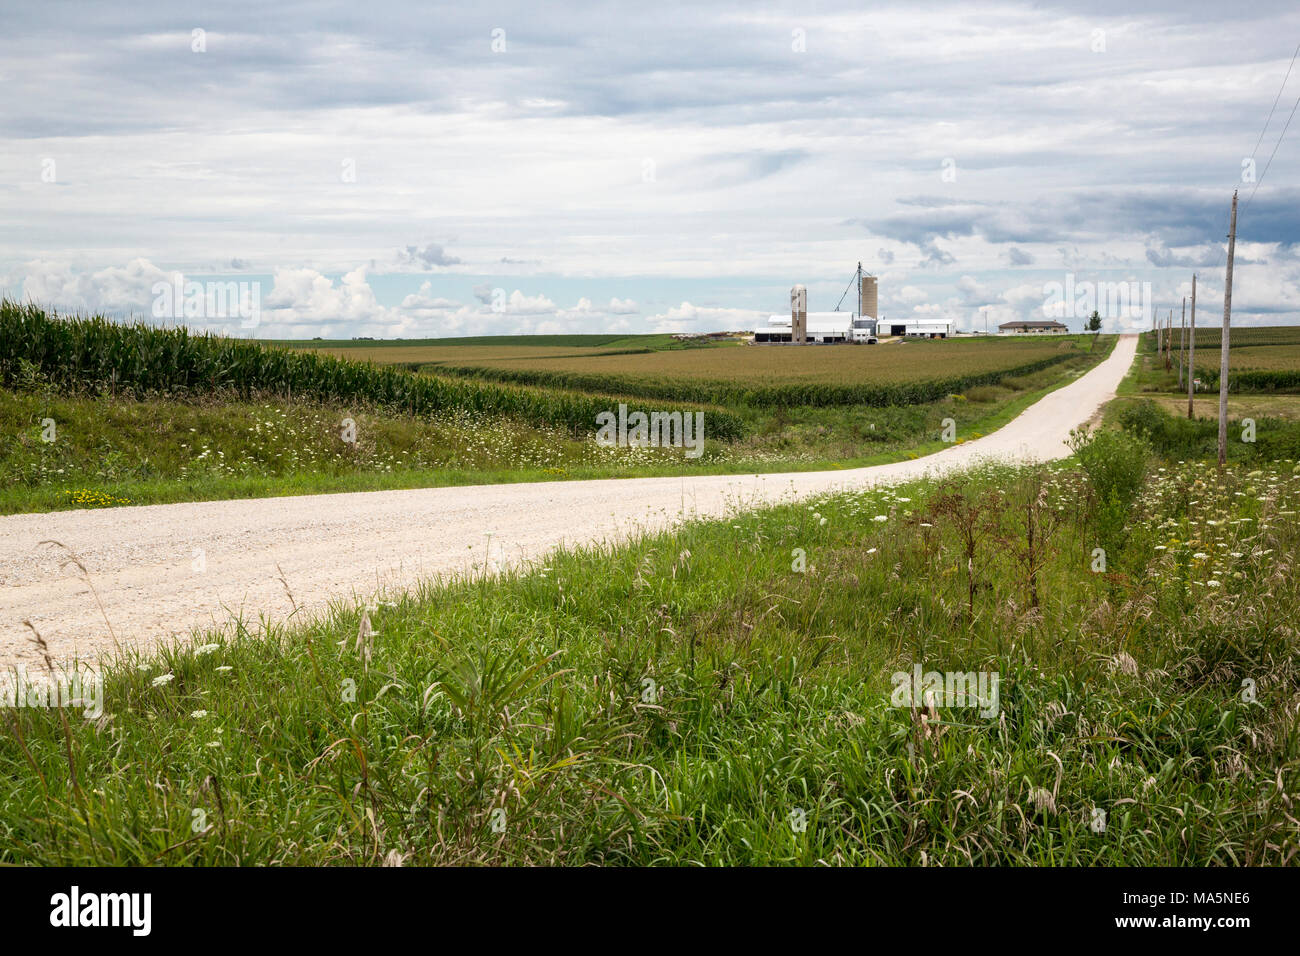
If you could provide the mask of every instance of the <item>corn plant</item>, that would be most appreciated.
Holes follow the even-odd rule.
[[[29,365],[57,387],[72,391],[128,391],[141,395],[226,392],[245,398],[264,395],[333,402],[360,401],[422,415],[461,409],[484,417],[505,416],[531,423],[563,427],[578,435],[595,430],[596,415],[610,408],[611,399],[575,391],[516,386],[422,374],[391,366],[383,366],[206,333],[194,334],[184,328],[164,328],[141,322],[123,325],[101,316],[77,317],[54,316],[37,305],[0,301],[0,384],[10,388],[30,372]],[[744,431],[740,418],[719,409],[709,409],[710,436],[721,439],[739,437]],[[664,411],[694,411],[699,407],[677,405]]]

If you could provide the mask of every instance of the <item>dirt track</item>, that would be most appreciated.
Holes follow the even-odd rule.
[[[979,458],[1048,460],[1069,454],[1064,442],[1071,429],[1088,420],[1109,400],[1134,359],[1137,336],[1124,336],[1106,361],[1074,382],[1046,396],[998,432],[918,460],[855,470],[774,474],[622,479],[462,487],[161,505],[0,517],[0,666],[39,660],[23,619],[29,619],[47,641],[54,659],[95,658],[114,650],[105,615],[120,643],[148,647],[200,626],[223,626],[236,614],[254,623],[262,616],[280,621],[292,611],[281,575],[306,613],[321,609],[333,598],[369,598],[378,590],[404,587],[424,577],[467,570],[484,561],[514,563],[539,557],[560,544],[614,542],[685,519],[848,486],[888,484],[966,466]],[[105,610],[102,615],[82,573],[63,564],[64,551],[39,542],[59,540],[80,558]]]

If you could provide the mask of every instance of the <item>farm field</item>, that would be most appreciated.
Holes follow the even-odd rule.
[[[1232,328],[1230,334],[1230,349],[1251,348],[1261,346],[1282,346],[1293,345],[1300,346],[1300,325],[1278,325],[1276,326],[1245,326]],[[1196,348],[1218,348],[1221,342],[1221,313],[1218,325],[1207,325],[1204,318],[1198,318],[1198,327],[1196,331]],[[1173,340],[1176,347],[1181,337],[1176,326]]]
[[[885,345],[741,346],[723,349],[689,349],[641,354],[542,355],[522,356],[478,354],[464,356],[449,351],[440,362],[490,365],[502,369],[533,369],[545,373],[571,372],[594,376],[681,381],[763,382],[781,384],[857,384],[865,382],[906,382],[976,375],[1021,367],[1074,350],[1082,336],[1068,340],[1009,341],[996,339],[902,340]]]
[[[746,346],[606,355],[507,357],[482,356],[475,362],[457,362],[454,354],[427,370],[492,381],[624,393],[665,400],[710,402],[725,405],[769,406],[904,405],[926,403],[974,387],[997,384],[1004,379],[1035,372],[1094,348],[1095,340],[1083,336],[1031,342],[976,339],[937,341],[901,341],[879,346]]]
[[[1246,327],[1231,330],[1229,391],[1233,394],[1300,394],[1300,326],[1277,326],[1273,327]],[[1178,379],[1181,335],[1176,327],[1173,334],[1172,370],[1165,370],[1156,351],[1156,338],[1152,332],[1143,333],[1140,354],[1142,372],[1139,378],[1139,388],[1144,392],[1185,393],[1185,385],[1179,387]],[[1220,359],[1221,329],[1197,329],[1194,375],[1201,380],[1200,390],[1217,394]]]
[[[1266,393],[1237,393],[1229,396],[1229,415],[1234,421],[1248,416],[1256,419],[1267,417],[1289,420],[1300,420],[1300,395],[1293,395]],[[1198,392],[1194,402],[1194,414],[1195,418],[1218,419],[1218,393]],[[1169,414],[1181,417],[1186,415],[1187,403],[1185,395],[1152,395],[1151,399]]]
[[[866,391],[874,403],[825,405],[824,384],[784,386],[784,405],[748,404],[725,382],[687,382],[681,398],[594,389],[412,373],[405,358],[382,365],[240,340],[220,340],[150,327],[121,326],[95,319],[66,321],[6,302],[0,309],[0,424],[0,512],[473,483],[713,472],[735,473],[857,466],[922,454],[942,447],[943,422],[952,419],[957,442],[989,433],[1043,393],[1088,370],[1107,353],[1114,340],[1053,341],[1048,349],[1013,342],[1009,352],[986,343],[961,342],[979,368],[1032,359],[1029,372],[989,374],[995,384],[917,380],[887,403],[872,384],[843,386]],[[604,448],[593,441],[596,414],[625,403],[663,410],[702,411],[707,435],[698,458],[687,457],[682,448]],[[620,357],[652,361],[687,353],[745,357],[756,349],[726,344]],[[476,343],[447,347],[462,354],[519,353],[522,345],[486,346]],[[811,362],[854,358],[844,349],[828,348]],[[925,352],[932,342],[883,347]],[[398,356],[409,349],[403,344],[374,347]],[[543,354],[574,345],[538,345]],[[352,441],[342,436],[351,421]]]
[[[360,339],[264,340],[266,344],[327,351],[352,351],[373,352],[375,362],[408,361],[400,357],[390,357],[386,354],[396,350],[435,347],[439,349],[454,348],[494,347],[559,348],[570,350],[621,348],[658,348],[681,347],[682,343],[665,333],[628,334],[622,333],[605,334],[549,334],[470,336],[423,339]]]
[[[1212,459],[1217,457],[1218,407],[1217,374],[1219,331],[1212,330],[1212,344],[1204,348],[1205,359],[1214,363],[1213,374],[1207,369],[1198,373],[1203,380],[1193,400],[1194,419],[1188,421],[1186,384],[1179,386],[1176,363],[1172,371],[1166,371],[1157,354],[1153,335],[1144,332],[1133,371],[1118,390],[1119,398],[1108,408],[1107,421],[1144,432],[1161,453],[1176,459]],[[1300,326],[1233,329],[1231,356],[1233,382],[1239,372],[1245,380],[1230,390],[1227,409],[1229,421],[1227,455],[1230,460],[1246,463],[1276,459],[1300,459],[1300,389],[1240,387],[1253,385],[1247,375],[1269,371],[1247,371],[1254,352],[1292,351],[1292,362],[1277,371],[1290,376],[1300,369],[1300,347],[1276,343],[1300,339]],[[1253,421],[1254,443],[1241,442],[1243,420]],[[1198,334],[1197,365],[1201,367],[1202,349]]]
[[[1277,392],[1300,394],[1300,345],[1270,345],[1231,350],[1229,384],[1229,390],[1242,393]],[[1212,348],[1204,360],[1198,355],[1196,359],[1196,375],[1211,387],[1217,387],[1219,376],[1219,366],[1211,361],[1213,354]]]
[[[1237,347],[1230,347],[1230,368],[1245,370],[1286,370],[1293,371],[1300,368],[1300,343],[1292,345],[1280,345],[1274,344]],[[1197,373],[1212,372],[1217,374],[1219,365],[1219,355],[1217,343],[1214,347],[1198,351],[1196,358]]]
[[[381,365],[421,366],[519,360],[578,358],[632,353],[643,354],[672,347],[655,335],[643,343],[627,339],[599,346],[571,344],[567,345],[496,344],[474,342],[455,345],[395,343],[359,345],[351,347],[314,347],[307,349],[300,343],[293,343],[292,347],[354,361],[369,362]],[[691,346],[692,350],[707,349],[712,346]]]
[[[353,361],[370,362],[380,365],[422,366],[448,363],[522,359],[564,358],[576,355],[603,355],[611,350],[604,348],[580,348],[572,346],[487,345],[442,346],[432,345],[413,346],[388,345],[371,347],[311,349],[313,351]]]

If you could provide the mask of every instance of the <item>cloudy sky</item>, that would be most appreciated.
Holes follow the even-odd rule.
[[[51,1],[9,6],[0,38],[0,285],[8,294],[64,309],[153,316],[270,337],[431,336],[528,332],[746,329],[787,308],[790,285],[808,285],[811,310],[834,309],[858,261],[879,276],[883,314],[951,317],[961,328],[1043,315],[1058,288],[1124,283],[1134,300],[1177,312],[1198,271],[1198,321],[1221,320],[1224,244],[1232,189],[1241,188],[1233,321],[1249,324],[1300,322],[1300,116],[1262,172],[1300,95],[1300,61],[1278,95],[1300,38],[1300,5],[1290,3],[972,3],[634,4],[209,3],[151,0],[91,4]],[[254,328],[207,298],[189,319],[162,302],[161,284],[239,282],[260,307]],[[1144,320],[1113,316],[1109,328],[1140,326]]]

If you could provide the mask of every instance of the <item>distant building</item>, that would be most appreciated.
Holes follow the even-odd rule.
[[[1000,334],[1066,334],[1069,330],[1067,326],[1057,321],[1013,321],[1000,324],[999,328]]]
[[[884,334],[900,337],[946,338],[953,334],[952,322],[948,320],[926,319],[922,320],[896,320],[882,321],[880,330]]]
[[[866,343],[874,344],[878,336],[885,336],[944,339],[954,334],[953,323],[949,320],[933,319],[893,321],[847,312],[808,312],[806,316],[806,340],[810,343],[829,344],[843,342]],[[770,315],[767,329],[759,329],[754,336],[755,343],[789,343],[793,341],[791,315]]]
[[[681,341],[707,339],[708,340],[719,340],[733,337],[737,334],[730,331],[715,331],[711,332],[691,332],[673,333],[671,337],[675,340]]]
[[[825,344],[848,342],[866,342],[876,336],[876,320],[869,317],[860,317],[855,312],[804,312],[804,325],[807,342]],[[788,343],[793,341],[792,315],[770,315],[767,329],[758,329],[753,338],[756,343]]]
[[[758,329],[753,336],[754,343],[852,343],[875,344],[880,336],[934,338],[941,339],[953,335],[955,331],[951,320],[928,318],[909,319],[901,321],[887,320],[878,316],[878,277],[864,273],[860,262],[855,275],[860,307],[859,312],[807,312],[807,288],[796,284],[791,290],[791,311],[789,315],[771,315],[767,327]]]

